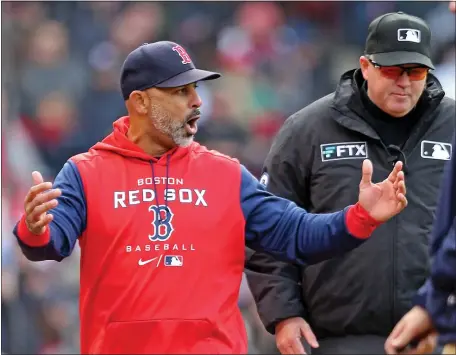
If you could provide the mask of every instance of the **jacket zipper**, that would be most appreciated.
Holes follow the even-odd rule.
[[[395,218],[396,227],[394,232],[392,235],[391,246],[392,266],[391,271],[392,275],[391,280],[392,280],[390,290],[390,295],[391,317],[391,328],[395,326],[396,302],[396,285],[397,281],[396,274],[395,269],[396,271],[396,241],[397,237],[396,237],[398,229],[398,217],[396,216],[392,218]],[[391,155],[387,147],[381,139],[379,139],[380,142],[388,156],[392,156]]]
[[[391,300],[391,329],[393,328],[396,322],[395,323],[396,307],[396,286],[397,282],[396,271],[397,267],[396,262],[397,264],[396,245],[397,233],[399,226],[398,218],[397,216],[393,217],[395,218],[396,227],[392,237],[392,277]]]

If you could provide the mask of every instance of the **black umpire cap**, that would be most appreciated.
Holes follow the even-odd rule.
[[[143,90],[154,87],[163,88],[177,87],[186,85],[200,81],[218,79],[221,75],[218,73],[202,70],[196,68],[186,50],[180,45],[176,43],[168,41],[161,41],[157,42],[144,44],[132,51],[127,57],[122,67],[120,82],[123,97],[126,101],[134,90]]]
[[[407,64],[418,64],[427,67],[431,69],[435,69],[431,59],[431,32],[429,26],[420,18],[400,12],[385,14],[373,20],[369,26],[368,31],[365,48],[365,54],[376,63],[381,66],[393,66]]]

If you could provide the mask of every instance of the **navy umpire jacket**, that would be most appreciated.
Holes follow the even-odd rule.
[[[453,157],[447,166],[442,185],[440,201],[437,210],[431,246],[431,254],[432,260],[431,271],[431,275],[425,285],[420,289],[417,303],[421,305],[428,310],[433,320],[435,326],[440,336],[441,344],[456,343],[456,159]]]

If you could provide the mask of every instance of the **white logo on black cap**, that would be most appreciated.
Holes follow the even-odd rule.
[[[402,42],[403,41],[409,42],[420,43],[421,41],[421,31],[416,29],[411,29],[405,28],[407,29],[398,29],[397,33],[398,37],[398,41]]]

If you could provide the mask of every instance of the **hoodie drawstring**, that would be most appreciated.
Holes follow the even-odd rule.
[[[170,155],[167,155],[166,168],[166,186],[164,198],[165,202],[165,209],[167,210],[168,205],[168,201],[166,197],[166,194],[168,190],[169,171],[170,159]],[[150,164],[152,169],[152,173],[153,183],[156,201],[157,201],[157,206],[161,205],[160,204],[158,195],[157,190],[157,188],[155,180],[155,171],[154,167],[155,165],[154,161],[150,160]],[[164,220],[163,221],[160,212],[158,217],[159,223],[162,223]]]

